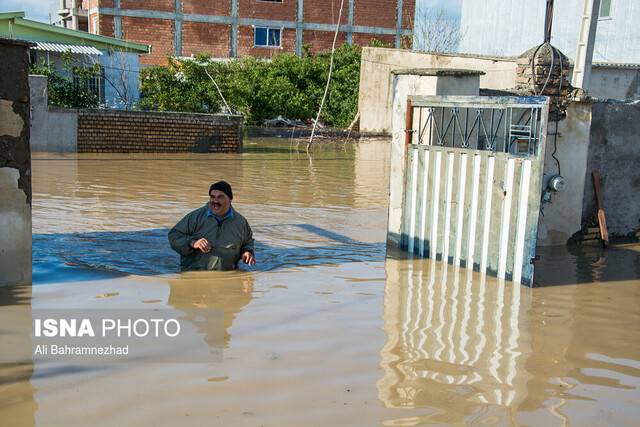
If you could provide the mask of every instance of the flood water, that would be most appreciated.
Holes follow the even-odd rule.
[[[4,347],[31,349],[31,343],[20,327],[30,329],[32,310],[47,308],[121,309],[126,307],[171,310],[194,325],[190,338],[207,348],[215,332],[198,323],[197,309],[204,307],[223,311],[223,357],[216,363],[133,363],[96,366],[53,365],[26,361],[0,364],[0,426],[95,426],[126,425],[151,426],[376,426],[453,425],[636,426],[640,412],[640,245],[623,245],[604,251],[594,247],[545,249],[536,267],[539,288],[530,289],[423,259],[405,259],[399,254],[384,255],[388,189],[388,142],[378,141],[318,146],[311,157],[292,151],[288,142],[248,140],[243,154],[107,155],[33,155],[33,287],[0,288],[0,339]],[[184,214],[206,203],[208,186],[221,178],[233,184],[235,208],[250,221],[257,243],[257,266],[234,272],[178,273],[178,256],[170,250],[165,234]]]

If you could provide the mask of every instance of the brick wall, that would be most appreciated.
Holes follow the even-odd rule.
[[[337,21],[340,10],[340,0],[314,0],[310,2],[306,0],[304,10],[304,22],[330,24],[337,24]],[[348,0],[344,0],[341,23],[346,25],[348,22]]]
[[[98,20],[99,30],[99,34],[110,37],[114,37],[114,17],[102,14],[100,14]]]
[[[413,29],[414,20],[415,4],[415,0],[403,0],[403,18],[402,27],[406,29]]]
[[[386,44],[390,47],[394,47],[395,43],[395,35],[379,35],[371,34],[353,33],[353,42],[358,45],[363,46],[369,46],[373,40],[377,40],[382,42]]]
[[[354,3],[354,25],[373,26],[391,28],[396,28],[397,10],[397,1],[379,0],[372,0],[360,1],[356,0]]]
[[[182,0],[182,11],[186,14],[197,14],[219,16],[230,16],[231,12],[231,0],[211,0],[207,1],[199,0]]]
[[[231,30],[229,25],[194,22],[183,22],[182,27],[182,56],[196,55],[200,53],[207,53],[214,57],[229,57],[230,35]]]
[[[242,117],[219,115],[184,113],[140,112],[108,110],[78,110],[77,152],[117,152],[121,153],[150,152],[156,153],[205,151],[214,152],[239,152],[242,147]]]
[[[175,0],[146,0],[142,1],[138,0],[120,0],[120,7],[123,9],[152,10],[158,11],[171,12],[175,11]]]
[[[141,65],[165,65],[167,56],[175,55],[175,42],[174,21],[170,19],[122,17],[123,38],[136,42],[152,45],[152,54],[141,56]],[[188,56],[205,52],[217,57],[226,57],[230,55],[231,29],[217,24],[187,21],[182,22],[182,56]],[[354,0],[354,25],[396,30],[397,0]],[[240,18],[252,18],[295,23],[297,14],[297,0],[284,0],[280,3],[255,0],[238,0],[238,14]],[[237,55],[244,56],[270,57],[283,52],[295,52],[295,29],[284,29],[282,33],[282,48],[253,48],[253,27],[240,25],[237,31]],[[323,24],[336,25],[339,12],[340,0],[305,0],[303,18],[305,24]],[[196,15],[229,17],[231,13],[231,0],[181,0],[182,12],[186,15]],[[170,12],[175,11],[175,0],[121,0],[120,5],[122,10],[130,9],[147,11]],[[329,51],[333,38],[329,31],[315,31],[305,30],[303,36],[303,44],[310,44],[313,52]],[[353,33],[353,43],[364,45],[374,38],[395,44],[395,37],[388,35]],[[414,18],[415,0],[403,0],[403,28],[411,30]],[[100,34],[114,36],[113,16],[100,14]],[[346,25],[348,21],[348,0],[344,2],[341,23]],[[100,7],[112,7],[113,0],[90,0],[99,2]],[[346,38],[342,33],[339,37],[339,44],[345,42]]]
[[[256,0],[238,0],[238,15],[244,18],[264,18],[276,20],[280,20],[295,21],[297,8],[297,0],[285,0],[281,3],[275,2],[267,2]]]
[[[174,21],[170,20],[142,18],[122,17],[122,23],[123,39],[129,40],[144,44],[148,44],[152,45],[152,53],[140,55],[140,63],[144,65],[153,64],[167,64],[167,57],[175,54]]]
[[[327,31],[310,31],[308,30],[303,32],[304,44],[309,44],[311,52],[316,53],[330,51],[335,33]],[[346,42],[346,34],[341,32],[338,35],[336,43],[336,48]]]

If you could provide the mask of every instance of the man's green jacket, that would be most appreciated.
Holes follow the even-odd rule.
[[[172,228],[168,234],[169,241],[172,248],[181,255],[180,265],[182,271],[189,270],[229,270],[236,269],[242,253],[246,251],[254,253],[254,241],[251,229],[246,219],[236,211],[232,209],[232,213],[221,220],[212,215],[207,204],[187,215]],[[192,243],[201,238],[206,238],[212,248],[209,253],[204,253],[191,247]]]

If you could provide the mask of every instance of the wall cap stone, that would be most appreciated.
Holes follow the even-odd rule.
[[[118,115],[138,115],[145,116],[143,115],[174,116],[191,116],[200,117],[223,118],[237,118],[242,119],[244,115],[238,114],[214,114],[208,113],[186,112],[164,111],[131,110],[100,109],[78,109],[77,111],[82,114],[98,114],[105,115],[103,114]]]
[[[452,76],[456,77],[475,76],[479,76],[487,74],[483,71],[464,69],[454,69],[432,68],[411,68],[407,69],[400,69],[392,70],[390,74],[397,75],[406,75],[429,76]]]

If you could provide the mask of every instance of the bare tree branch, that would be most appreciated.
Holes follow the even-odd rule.
[[[460,42],[463,36],[463,32],[457,19],[442,10],[432,10],[424,11],[416,16],[414,26],[414,39],[413,47],[414,51],[449,53],[457,51]]]
[[[108,74],[106,71],[102,74],[102,77],[106,83],[110,85],[117,94],[116,102],[120,103],[126,109],[130,109],[130,90],[128,76],[132,71],[128,65],[127,65],[124,57],[120,55],[116,55],[118,59],[114,64],[114,56],[112,53],[111,58],[110,65],[106,66],[101,63],[98,59],[90,55],[83,55],[84,61],[76,61],[78,65],[87,66],[93,66],[97,65],[103,68],[109,68],[111,70]],[[116,74],[115,80],[111,78],[111,74]]]

